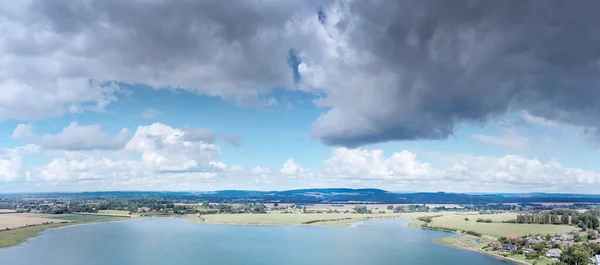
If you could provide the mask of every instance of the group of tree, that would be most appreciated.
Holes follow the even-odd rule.
[[[476,222],[481,223],[492,223],[492,221],[493,220],[489,219],[478,218],[476,221]]]
[[[551,224],[576,225],[583,229],[597,229],[600,225],[600,221],[598,218],[600,215],[600,210],[594,208],[582,213],[568,209],[556,209],[551,211],[538,213],[525,213],[517,215],[516,220],[509,221],[507,222],[526,224]]]
[[[354,211],[359,214],[370,214],[373,212],[365,206],[357,206],[359,205],[355,206]]]
[[[561,254],[559,265],[578,265],[589,264],[591,259],[595,254],[594,250],[590,246],[586,244],[587,245],[575,245],[569,248]]]
[[[542,213],[532,213],[518,214],[516,218],[516,223],[525,224],[569,224],[569,216],[567,215],[560,216],[556,214],[552,214],[548,212]]]
[[[392,209],[394,209],[394,213],[398,213],[417,212],[429,212],[430,208],[424,204],[420,205],[416,204],[412,205],[399,205]]]

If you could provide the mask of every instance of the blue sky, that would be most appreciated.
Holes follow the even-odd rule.
[[[600,166],[597,162],[600,139],[600,101],[599,42],[593,29],[579,25],[596,25],[600,18],[585,11],[595,7],[582,5],[566,11],[550,2],[512,5],[503,2],[457,3],[450,9],[443,1],[370,2],[342,0],[330,1],[189,1],[173,3],[165,0],[124,2],[78,1],[50,5],[40,0],[0,3],[0,28],[6,32],[0,38],[0,192],[119,190],[190,190],[251,189],[264,190],[321,187],[379,188],[398,191],[508,192],[595,192],[600,179]],[[506,18],[505,13],[515,14],[518,18]]]
[[[175,128],[208,129],[218,136],[214,142],[221,150],[216,161],[231,167],[242,167],[247,171],[258,166],[276,172],[281,171],[285,162],[291,159],[301,168],[317,172],[326,170],[333,151],[342,147],[325,145],[311,133],[311,124],[327,110],[312,104],[313,96],[302,92],[289,92],[278,90],[262,97],[276,99],[277,104],[250,106],[241,106],[221,98],[201,95],[186,91],[156,90],[146,86],[127,86],[128,93],[121,96],[103,110],[79,113],[69,113],[56,117],[27,121],[36,134],[60,135],[64,128],[75,122],[79,125],[101,125],[102,131],[111,136],[115,136],[124,128],[134,133],[139,126],[148,126],[159,123]],[[537,159],[543,164],[556,161],[565,167],[593,171],[600,171],[596,162],[590,158],[598,155],[598,150],[581,136],[580,130],[564,125],[546,125],[524,121],[525,113],[509,113],[500,119],[490,121],[485,124],[463,124],[457,127],[455,133],[446,140],[397,141],[369,144],[353,150],[380,150],[384,152],[384,158],[405,150],[416,155],[420,163],[427,163],[437,168],[452,167],[457,156],[498,158],[514,154],[522,159]],[[41,170],[58,157],[61,150],[49,150],[24,156],[20,175],[27,171],[43,174]],[[18,124],[24,124],[19,120],[8,120],[2,123],[2,146],[6,149],[14,149],[29,143],[14,139],[13,132]],[[39,189],[24,181],[3,183],[11,191],[35,191]],[[367,181],[355,187],[370,187],[369,185],[397,190],[415,190],[419,187],[396,185],[371,184]],[[80,150],[69,153],[89,153],[93,156],[115,158],[109,151]],[[240,140],[239,146],[218,138],[220,134],[237,135]],[[80,190],[78,185],[68,183],[65,190]],[[231,187],[244,189],[244,183],[237,184],[233,178]],[[423,187],[427,190],[445,190],[442,186]],[[313,184],[300,182],[298,186],[289,188],[303,188]],[[139,159],[139,154],[127,154],[131,159]],[[481,140],[477,135],[488,137],[493,140]],[[59,184],[49,190],[62,190]],[[107,186],[102,189],[121,189],[114,186]],[[267,188],[279,189],[279,184]],[[342,179],[339,185],[346,186]],[[251,188],[262,188],[253,184]],[[176,186],[176,190],[184,188]]]

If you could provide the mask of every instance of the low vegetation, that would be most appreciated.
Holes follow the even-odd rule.
[[[573,230],[573,226],[563,225],[522,224],[504,223],[502,222],[515,219],[518,213],[505,213],[501,214],[490,215],[472,214],[461,215],[459,214],[451,215],[446,215],[432,219],[428,226],[433,227],[440,227],[457,230],[466,231],[473,231],[480,234],[498,237],[510,235],[515,235],[520,236],[532,234],[553,234],[569,232]],[[478,222],[477,219],[483,219],[483,222]],[[489,218],[488,222],[484,221]]]
[[[36,236],[40,233],[47,229],[61,227],[69,224],[67,221],[62,223],[49,223],[38,225],[25,227],[16,229],[12,229],[0,231],[0,248],[4,248],[14,246],[22,243],[26,241],[30,238]]]

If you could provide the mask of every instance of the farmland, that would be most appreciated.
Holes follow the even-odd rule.
[[[468,230],[477,232],[485,235],[489,235],[498,237],[510,235],[515,235],[520,236],[532,234],[554,234],[572,231],[576,227],[564,225],[536,224],[525,224],[503,223],[501,221],[508,221],[516,218],[517,213],[487,214],[479,214],[471,213],[469,214],[460,214],[446,215],[439,217],[433,218],[429,226],[436,227],[441,227],[462,230]],[[485,219],[491,219],[492,223],[477,222],[475,221],[480,218]]]
[[[47,215],[43,215],[27,213],[9,213],[7,214],[0,214],[0,230],[8,228],[11,229],[31,225],[37,225],[45,223],[58,222],[56,219],[47,218]]]
[[[111,216],[105,215],[77,214],[63,214],[61,215],[47,215],[47,219],[57,220],[72,221],[85,222],[94,221],[92,222],[105,221],[118,220],[122,218]]]
[[[77,223],[99,222],[125,220],[126,218],[112,216],[102,215],[65,214],[57,215],[26,213],[6,213],[4,214],[0,214],[0,248],[12,246],[24,242],[29,238],[37,235],[48,228],[55,228]]]

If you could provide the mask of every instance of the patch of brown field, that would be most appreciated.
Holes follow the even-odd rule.
[[[27,226],[28,225],[36,225],[44,223],[48,223],[52,222],[57,223],[64,220],[58,220],[46,218],[42,216],[37,214],[27,213],[9,213],[7,214],[0,214],[0,229],[10,228],[9,229]]]
[[[16,210],[2,209],[0,209],[0,214],[15,213],[16,213]]]

